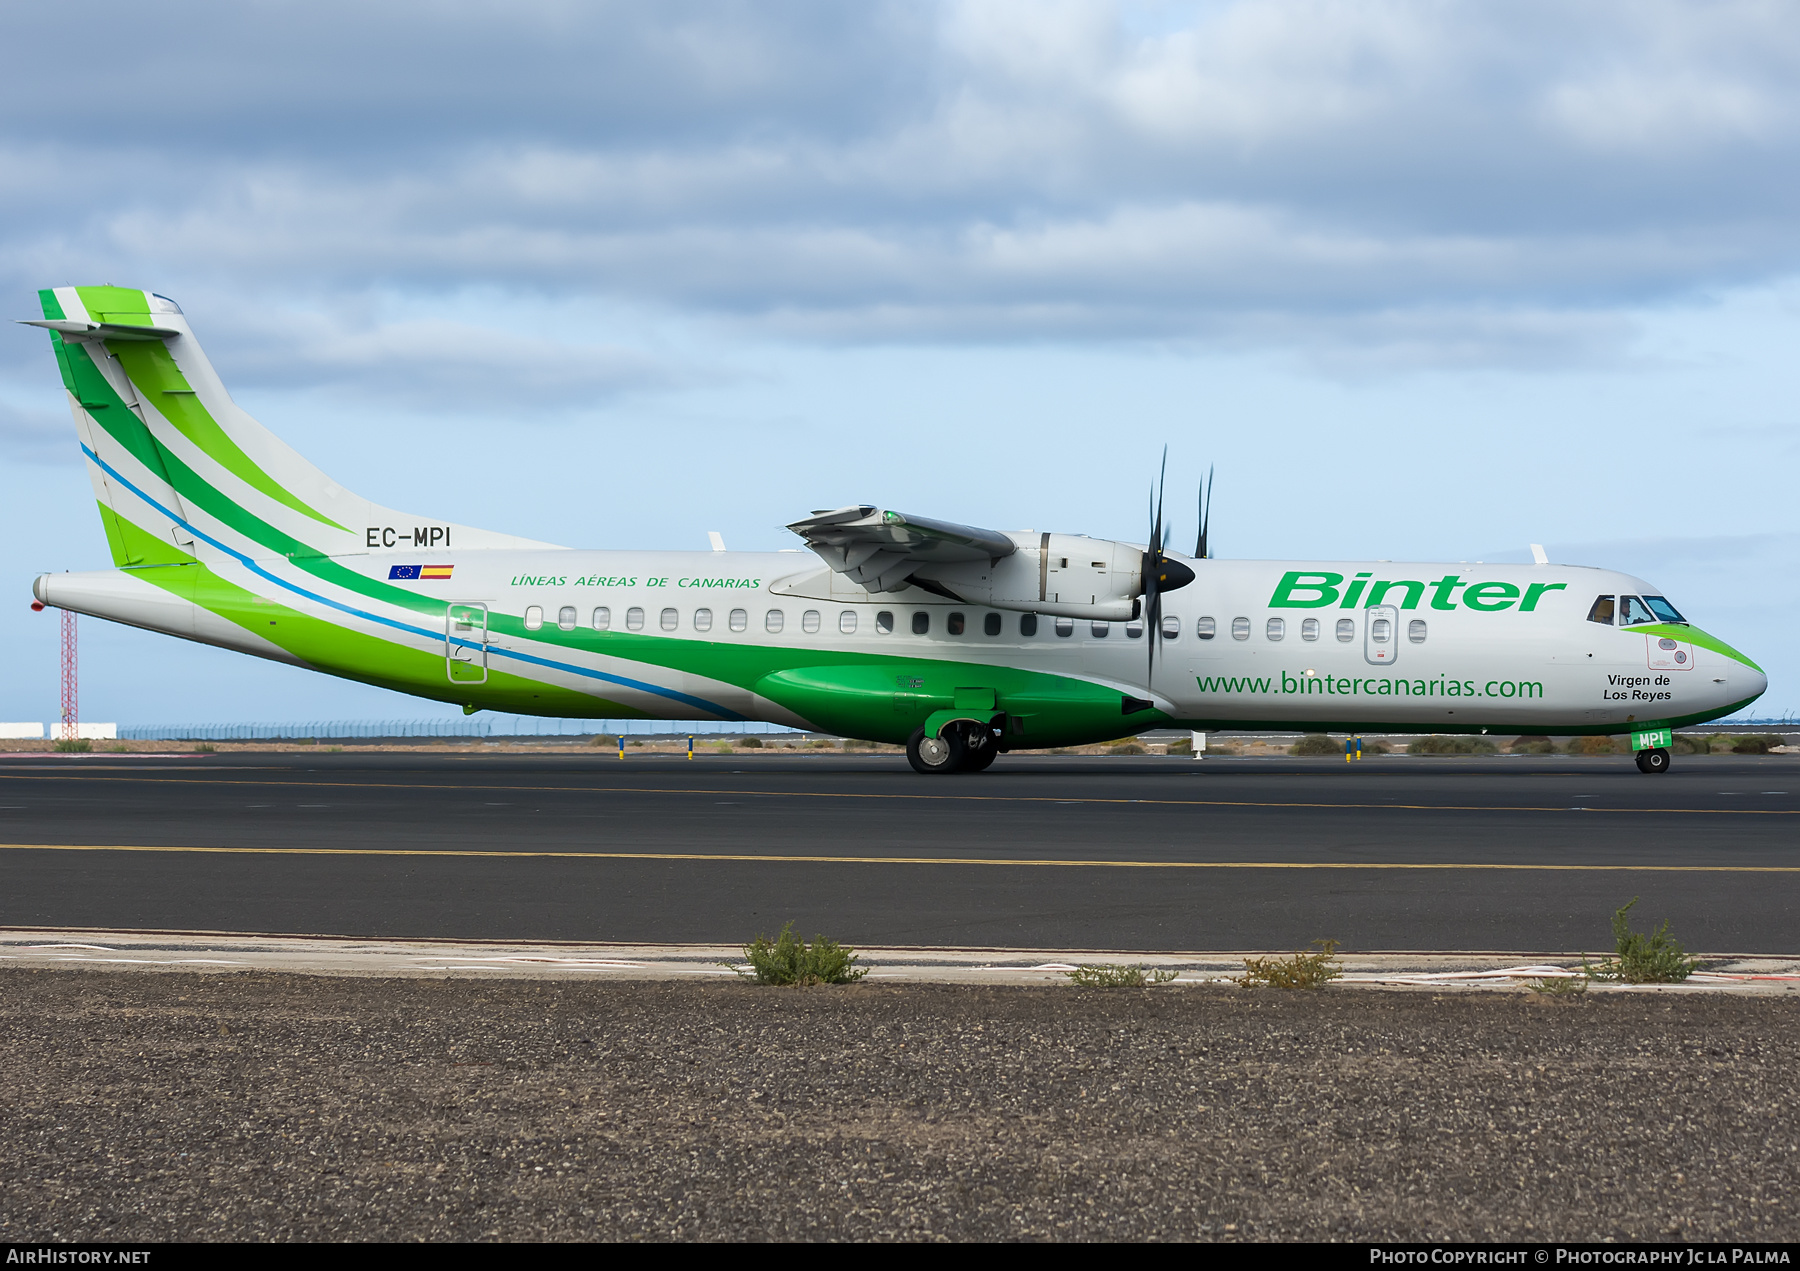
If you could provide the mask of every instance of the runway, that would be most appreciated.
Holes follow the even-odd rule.
[[[1647,778],[1621,757],[1381,758],[1366,761],[1007,756],[985,775],[922,779],[897,756],[667,756],[319,753],[137,759],[125,756],[8,756],[0,760],[0,925],[515,940],[732,943],[793,918],[799,929],[868,945],[1179,951],[1274,950],[1328,937],[1354,949],[1565,953],[1606,947],[1610,911],[1636,895],[1638,926],[1665,919],[1690,950],[1785,955],[1800,947],[1800,766],[1791,756],[1684,758],[1666,775]]]

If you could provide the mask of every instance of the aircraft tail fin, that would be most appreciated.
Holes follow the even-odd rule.
[[[174,563],[215,549],[253,558],[339,556],[405,548],[550,546],[468,527],[396,513],[345,490],[232,401],[176,303],[155,293],[128,288],[85,286],[40,290],[43,319],[28,322],[49,330],[116,566],[127,567]]]

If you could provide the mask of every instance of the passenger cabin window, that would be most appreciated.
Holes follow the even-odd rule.
[[[928,611],[918,611],[913,613],[911,622],[913,635],[925,635],[929,633],[930,627],[930,615]]]
[[[1611,595],[1601,595],[1596,599],[1587,616],[1587,621],[1608,625],[1613,625],[1615,610],[1615,597]]]
[[[1410,642],[1417,644],[1424,643],[1427,638],[1427,621],[1420,619],[1412,619],[1408,625],[1408,638]]]
[[[1126,622],[1125,627],[1125,632],[1128,638],[1136,639],[1141,638],[1144,632],[1144,621],[1134,619]]]
[[[595,630],[606,630],[610,628],[611,620],[610,607],[602,606],[592,609],[592,625]]]
[[[821,615],[819,611],[813,610],[806,610],[802,616],[802,631],[809,634],[818,632],[821,625]]]
[[[1355,637],[1355,620],[1347,618],[1338,619],[1335,625],[1335,636],[1338,641],[1347,643],[1353,641]]]
[[[1179,618],[1171,616],[1164,616],[1161,622],[1162,636],[1164,640],[1172,641],[1178,639],[1181,631]]]
[[[728,629],[733,632],[744,632],[747,628],[747,611],[743,609],[732,609],[728,615]]]
[[[1265,624],[1265,636],[1270,641],[1281,641],[1285,635],[1285,620],[1278,617],[1270,617]]]
[[[1036,637],[1038,626],[1038,615],[1031,613],[1021,614],[1019,622],[1019,632],[1022,637]]]
[[[1376,644],[1385,644],[1391,639],[1391,622],[1385,618],[1377,618],[1372,621],[1370,632],[1371,641]]]
[[[1093,638],[1100,639],[1108,638],[1112,624],[1108,621],[1092,621],[1091,626],[1091,633]]]
[[[965,630],[965,615],[959,612],[951,612],[947,618],[947,633],[952,636],[961,636]]]
[[[524,625],[527,630],[540,630],[544,623],[544,611],[542,606],[532,605],[526,608],[524,614]]]
[[[1686,619],[1662,596],[1643,596],[1643,600],[1661,621],[1668,623],[1686,625]]]
[[[629,631],[641,631],[645,624],[645,610],[639,607],[632,607],[627,610],[626,619],[626,626]]]
[[[996,612],[990,612],[984,616],[983,625],[984,634],[990,637],[997,637],[1002,634],[1003,622],[1001,615]]]
[[[1243,641],[1249,639],[1251,624],[1248,617],[1235,617],[1232,622],[1231,634],[1234,640]]]
[[[693,618],[693,627],[696,632],[709,632],[711,628],[713,619],[712,611],[708,608],[696,609]]]
[[[840,612],[839,625],[840,632],[846,634],[854,634],[858,628],[858,613],[853,610],[845,610]]]
[[[1074,619],[1069,617],[1057,617],[1054,624],[1055,634],[1059,637],[1071,637],[1074,630]]]
[[[778,633],[783,630],[785,619],[784,611],[777,609],[771,609],[765,613],[765,630],[770,633]]]
[[[1216,620],[1211,617],[1202,617],[1197,620],[1196,629],[1197,638],[1204,640],[1210,640],[1216,637]]]
[[[1301,628],[1301,638],[1306,641],[1317,641],[1320,636],[1320,624],[1317,618],[1307,618],[1302,621]]]
[[[559,609],[558,616],[558,627],[564,631],[573,631],[577,624],[577,609],[573,606],[564,606]]]
[[[1638,596],[1628,595],[1620,597],[1621,616],[1619,626],[1631,626],[1655,622],[1659,620],[1647,604]]]
[[[678,611],[673,608],[665,608],[660,611],[659,620],[660,626],[663,631],[673,631],[677,629],[678,623]]]
[[[879,611],[876,615],[876,632],[883,635],[892,633],[894,629],[894,614],[890,611]]]

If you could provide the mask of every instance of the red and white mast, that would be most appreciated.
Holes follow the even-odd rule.
[[[58,735],[60,739],[74,740],[79,736],[77,628],[77,614],[64,608],[60,611],[61,623],[61,723]]]

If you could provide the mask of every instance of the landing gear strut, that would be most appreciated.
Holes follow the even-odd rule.
[[[979,772],[991,766],[999,751],[992,733],[976,724],[959,722],[945,728],[941,736],[927,736],[923,728],[916,730],[907,743],[907,757],[914,770],[922,774],[933,775],[957,772]]]
[[[1640,771],[1649,774],[1658,774],[1666,772],[1670,765],[1670,753],[1665,749],[1658,748],[1638,751],[1636,755],[1636,763]]]

